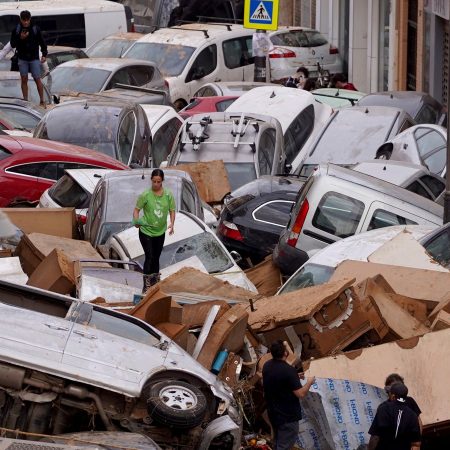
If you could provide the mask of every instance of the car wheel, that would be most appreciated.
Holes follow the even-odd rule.
[[[205,396],[200,389],[189,383],[172,379],[158,382],[150,386],[149,393],[149,397],[147,401],[147,409],[150,417],[160,424],[179,429],[192,428],[200,424],[205,416],[207,408],[207,401]]]
[[[388,150],[382,150],[378,152],[375,159],[388,160],[391,158],[392,154],[392,152]]]
[[[179,99],[175,101],[174,104],[173,104],[176,111],[179,111],[184,108],[187,104],[183,99]]]

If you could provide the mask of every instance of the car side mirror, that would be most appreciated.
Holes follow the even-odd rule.
[[[285,170],[284,168],[285,174],[290,174],[292,169],[292,164],[290,163],[285,163]]]

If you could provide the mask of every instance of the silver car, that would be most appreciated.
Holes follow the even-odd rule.
[[[112,58],[86,58],[66,62],[60,65],[53,70],[49,76],[44,79],[48,89],[53,94],[70,94],[74,92],[92,93],[96,93],[122,86],[129,86],[142,87],[163,90],[167,90],[164,80],[156,64],[152,62],[132,59]]]
[[[184,123],[178,138],[168,158],[168,165],[185,164],[203,161],[223,160],[232,191],[262,175],[278,175],[285,172],[286,156],[283,145],[283,134],[280,122],[272,117],[256,114],[226,113],[197,114],[188,119]]]
[[[0,390],[2,422],[8,429],[50,435],[79,431],[136,432],[153,437],[160,445],[168,445],[172,448],[207,449],[212,445],[222,449],[238,450],[240,443],[241,417],[230,389],[182,349],[152,326],[134,317],[60,295],[27,286],[21,286],[0,281]]]
[[[131,227],[132,214],[138,197],[145,189],[149,189],[151,184],[150,178],[152,169],[145,169],[141,170],[123,171],[112,172],[104,175],[97,185],[90,201],[85,230],[85,237],[94,247],[105,244],[108,238],[113,234]],[[165,170],[164,186],[171,190],[175,198],[176,210],[183,210],[189,212],[203,220],[204,216],[200,198],[196,187],[188,173],[178,170]]]

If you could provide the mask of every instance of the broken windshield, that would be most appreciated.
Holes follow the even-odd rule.
[[[162,253],[160,259],[160,270],[193,257],[198,258],[206,269],[208,273],[219,273],[225,271],[233,266],[233,262],[210,232],[203,232],[163,247]],[[143,265],[144,258],[144,254],[136,260]]]

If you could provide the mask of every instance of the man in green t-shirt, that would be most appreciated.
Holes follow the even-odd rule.
[[[170,216],[169,234],[174,234],[175,210],[175,203],[173,195],[169,189],[163,188],[164,172],[160,169],[154,169],[151,175],[151,189],[146,190],[138,197],[133,214],[133,223],[139,230],[139,238],[145,254],[144,269],[144,277],[143,294],[151,286],[157,283],[160,279],[159,268],[159,261],[164,243],[167,226],[167,217]],[[143,210],[143,216],[140,218],[140,210]]]

